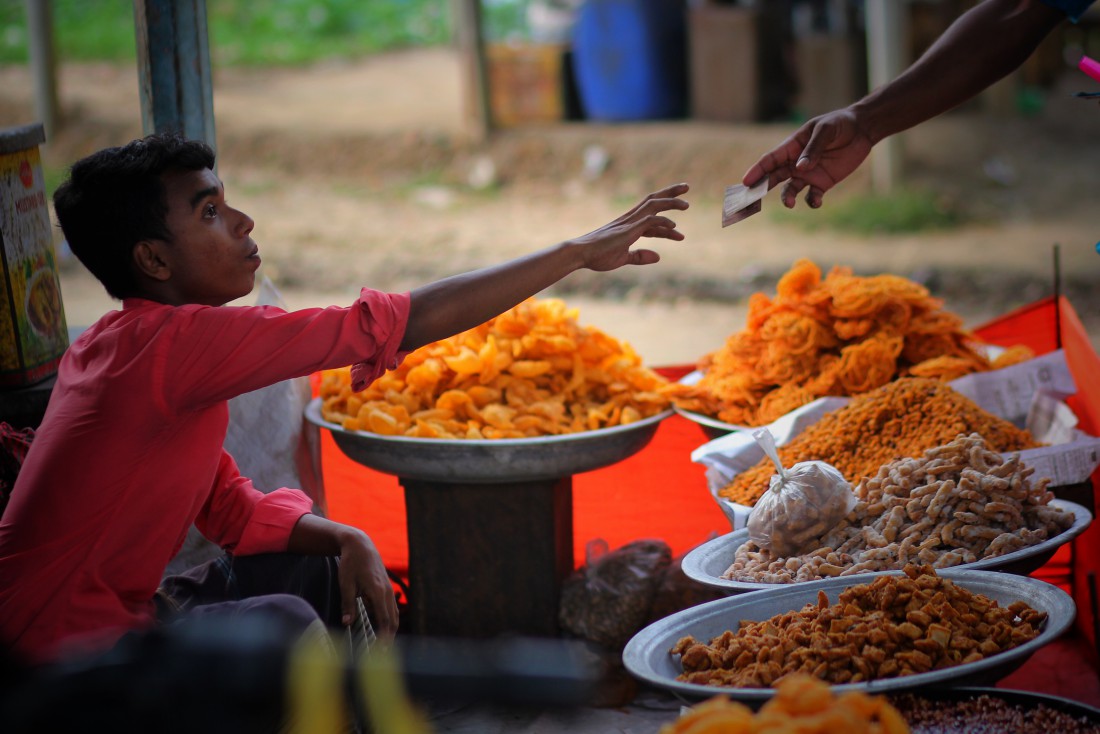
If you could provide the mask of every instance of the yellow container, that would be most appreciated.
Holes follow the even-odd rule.
[[[501,44],[487,44],[486,53],[490,106],[493,123],[501,127],[513,127],[530,124],[559,122],[564,116],[563,71],[564,46],[559,44]]]
[[[42,125],[32,125],[0,129],[0,264],[3,270],[0,285],[0,388],[15,388],[33,384],[55,375],[61,356],[68,345],[68,334],[63,309],[40,154],[38,145],[46,140]]]

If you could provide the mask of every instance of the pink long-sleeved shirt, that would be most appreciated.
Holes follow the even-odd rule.
[[[174,556],[193,522],[206,537],[239,555],[284,551],[295,523],[311,509],[311,499],[296,489],[280,489],[267,495],[254,488],[222,447],[228,424],[227,399],[264,386],[324,369],[353,364],[353,381],[359,390],[405,357],[399,350],[409,314],[409,297],[364,289],[354,306],[289,312],[273,307],[175,307],[139,299],[125,300],[122,309],[105,315],[74,342],[63,357],[46,414],[36,434],[0,524],[0,642],[33,662],[49,661],[75,642],[95,648],[111,644],[127,631],[153,622],[153,597],[167,563]]]

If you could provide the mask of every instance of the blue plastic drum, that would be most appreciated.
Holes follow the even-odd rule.
[[[681,0],[586,0],[579,10],[573,32],[572,64],[578,93],[585,118],[598,121],[632,121],[684,117],[687,111],[686,4]]]

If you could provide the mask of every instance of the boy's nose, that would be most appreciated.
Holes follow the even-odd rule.
[[[243,235],[248,235],[253,231],[255,224],[254,220],[246,214],[238,211],[241,219],[239,226]]]

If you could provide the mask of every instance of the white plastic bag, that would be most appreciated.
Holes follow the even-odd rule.
[[[794,556],[816,548],[815,542],[852,510],[858,501],[849,483],[836,468],[822,461],[802,461],[787,469],[781,464],[773,435],[766,429],[754,431],[753,436],[777,468],[778,473],[771,477],[768,491],[756,503],[747,521],[750,542],[778,557]]]

